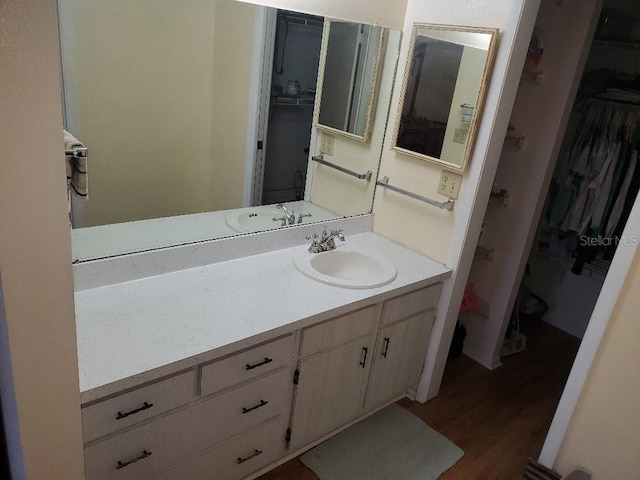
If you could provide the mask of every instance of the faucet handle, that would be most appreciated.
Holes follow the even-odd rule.
[[[338,237],[341,241],[345,242],[345,238],[343,234],[343,229],[340,229],[336,230],[331,230],[331,236]]]
[[[300,224],[302,223],[303,218],[307,217],[311,217],[312,215],[311,213],[303,214],[304,213],[299,213],[298,215],[298,219],[297,223]]]

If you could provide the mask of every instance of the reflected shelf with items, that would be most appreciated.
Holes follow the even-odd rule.
[[[270,101],[272,105],[295,106],[313,106],[315,102],[315,98],[313,94],[303,94],[299,95],[282,95],[272,96]]]

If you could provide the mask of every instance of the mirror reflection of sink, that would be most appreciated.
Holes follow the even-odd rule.
[[[348,288],[361,289],[378,287],[388,284],[396,278],[397,272],[395,265],[384,256],[376,251],[347,243],[338,245],[335,250],[316,254],[308,252],[306,248],[302,248],[295,253],[293,260],[294,264],[298,270],[308,277],[326,284]]]
[[[282,210],[271,207],[256,207],[252,208],[246,208],[232,212],[225,217],[226,224],[237,232],[251,232],[277,228],[282,227],[282,222],[272,220],[275,218],[281,218],[285,215]]]

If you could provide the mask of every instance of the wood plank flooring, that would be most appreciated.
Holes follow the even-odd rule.
[[[521,480],[528,457],[537,459],[579,345],[579,340],[544,322],[536,321],[526,326],[527,351],[503,358],[503,366],[491,372],[465,356],[449,361],[446,368],[440,394],[428,403],[422,404],[403,399],[399,403],[456,444],[465,451],[464,457],[440,478],[444,480]],[[298,457],[262,476],[259,480],[318,480],[317,476],[303,465]]]

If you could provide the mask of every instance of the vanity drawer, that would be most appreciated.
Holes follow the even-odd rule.
[[[211,394],[282,367],[291,365],[292,361],[294,341],[294,336],[290,335],[272,342],[267,343],[246,351],[206,365],[201,368],[201,394],[205,396]]]
[[[127,427],[185,404],[195,399],[196,382],[194,369],[183,373],[86,407],[82,408],[83,437],[85,444],[120,429]]]
[[[285,453],[285,433],[287,426],[287,417],[278,417],[255,429],[191,460],[153,478],[153,480],[212,480],[216,479],[233,480],[241,479],[267,466],[282,457]]]
[[[85,449],[85,464],[86,478],[90,480],[139,480],[147,478],[219,444],[234,436],[258,426],[271,418],[288,416],[290,409],[291,369],[284,369],[278,372],[245,385],[108,439]],[[281,433],[284,439],[285,428]]]
[[[442,284],[438,283],[400,296],[387,301],[384,304],[382,318],[382,324],[386,324],[394,322],[424,311],[437,308]]]
[[[309,355],[320,351],[337,344],[344,343],[349,340],[370,334],[377,327],[377,310],[375,306],[371,306],[325,322],[315,326],[304,329],[302,333],[302,339],[300,351],[301,356]]]

